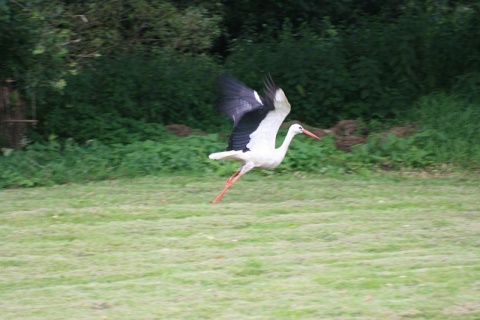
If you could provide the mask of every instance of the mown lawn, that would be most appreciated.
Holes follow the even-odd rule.
[[[227,193],[222,203],[215,205],[209,203],[223,187],[224,179],[180,176],[158,177],[64,186],[0,191],[0,319],[435,319],[480,319],[480,177],[427,178],[394,176],[365,178],[351,177],[333,179],[311,176],[289,176],[276,174],[266,177],[253,174],[243,178]]]

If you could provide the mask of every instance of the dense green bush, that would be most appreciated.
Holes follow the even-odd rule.
[[[119,144],[106,144],[93,140],[80,144],[71,140],[61,143],[55,139],[45,143],[36,143],[29,145],[22,151],[4,150],[4,155],[0,157],[0,187],[14,186],[23,187],[92,181],[125,177],[133,177],[159,173],[188,172],[208,173],[214,171],[221,172],[223,164],[212,164],[208,158],[208,154],[225,148],[225,142],[220,140],[216,135],[199,136],[195,135],[184,138],[179,138],[167,135],[159,141],[145,140],[125,145]]]
[[[422,96],[438,90],[459,90],[465,95],[477,95],[480,84],[478,73],[480,69],[480,37],[472,38],[470,30],[480,25],[479,15],[472,11],[465,10],[453,15],[425,12],[406,12],[394,22],[386,21],[381,17],[362,17],[354,26],[331,25],[326,22],[321,30],[305,27],[299,30],[293,30],[286,23],[280,38],[267,38],[258,43],[253,39],[238,40],[226,62],[226,68],[250,84],[260,87],[263,75],[270,72],[286,93],[293,106],[291,118],[328,126],[341,119],[361,117],[365,119],[391,119],[409,113],[414,102]]]
[[[203,129],[214,128],[224,123],[224,119],[216,114],[213,106],[216,99],[215,83],[219,68],[213,59],[201,56],[176,56],[164,55],[151,57],[143,55],[124,55],[99,60],[92,69],[86,70],[78,75],[69,77],[63,95],[58,94],[39,100],[46,101],[39,107],[38,114],[40,122],[32,136],[36,141],[54,134],[62,138],[72,138],[77,141],[84,141],[94,139],[106,142],[116,142],[129,143],[139,140],[151,139],[152,135],[162,134],[160,124],[180,123]]]
[[[434,94],[423,97],[415,104],[415,108],[412,114],[411,120],[419,124],[423,129],[435,133],[431,136],[429,148],[435,155],[435,161],[441,163],[456,163],[465,166],[477,166],[480,162],[480,102],[472,102],[462,97],[452,95],[440,94]]]
[[[269,73],[285,91],[292,105],[292,112],[289,118],[327,127],[342,119],[353,118],[389,120],[410,113],[413,103],[422,96],[438,90],[447,91],[452,90],[464,96],[480,98],[480,37],[471,38],[471,30],[480,26],[480,19],[473,7],[454,13],[405,10],[394,20],[385,19],[382,15],[358,17],[355,24],[330,23],[328,19],[313,25],[295,28],[286,20],[281,33],[237,39],[231,47],[230,53],[223,62],[207,55],[153,54],[127,53],[103,57],[77,75],[67,78],[67,86],[62,95],[37,93],[39,123],[31,137],[34,141],[42,141],[51,134],[80,141],[95,139],[108,143],[132,143],[138,140],[154,139],[164,133],[160,125],[180,123],[202,130],[216,130],[227,122],[213,110],[217,97],[215,81],[217,74],[228,71],[253,88],[261,90],[264,77]]]

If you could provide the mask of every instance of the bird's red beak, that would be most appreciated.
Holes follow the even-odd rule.
[[[302,133],[315,139],[321,139],[318,136],[309,131],[305,129],[303,129]]]

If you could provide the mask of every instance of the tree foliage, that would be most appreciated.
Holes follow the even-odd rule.
[[[207,51],[211,47],[213,40],[220,35],[219,23],[221,19],[215,2],[180,7],[169,1],[139,0],[109,0],[107,1],[97,1],[75,2],[67,6],[73,17],[79,17],[71,22],[71,28],[77,38],[72,49],[72,55],[88,51],[90,55],[101,54],[108,54],[118,50],[129,51],[133,49],[146,49],[153,51],[175,50],[179,52],[200,53]]]
[[[269,72],[285,90],[294,107],[291,118],[327,126],[340,119],[351,118],[394,118],[409,111],[414,102],[423,96],[436,91],[454,91],[470,99],[480,92],[480,4],[470,0],[406,0],[400,1],[304,0],[292,2],[241,0],[237,1],[177,0],[164,1],[146,0],[0,0],[0,79],[12,78],[23,93],[36,92],[40,124],[30,137],[41,140],[54,133],[63,138],[90,139],[101,132],[115,132],[110,135],[100,135],[109,141],[132,140],[127,137],[145,138],[152,130],[138,130],[146,123],[182,123],[201,129],[208,129],[225,123],[212,112],[215,101],[214,76],[223,71],[230,72],[252,87],[261,89],[263,77]]]
[[[308,119],[314,123],[328,125],[345,118],[395,118],[409,111],[414,101],[423,95],[439,90],[448,91],[454,89],[466,88],[470,97],[478,92],[478,71],[480,67],[480,38],[472,36],[472,30],[478,30],[479,22],[478,9],[470,8],[452,13],[441,9],[435,11],[417,8],[403,12],[394,22],[386,22],[383,16],[361,18],[353,25],[334,25],[326,18],[318,28],[307,26],[296,28],[291,23],[285,23],[278,35],[268,37],[258,41],[251,37],[236,41],[225,67],[249,83],[260,86],[263,75],[270,72],[287,91],[288,98],[296,107],[292,109],[292,119]]]
[[[38,124],[36,130],[36,140],[48,138],[52,134],[81,141],[96,139],[112,143],[122,143],[148,139],[165,133],[159,124],[186,123],[195,128],[210,128],[220,125],[221,118],[216,116],[213,106],[216,98],[214,87],[219,68],[213,59],[206,56],[181,56],[166,53],[162,55],[145,57],[145,54],[131,54],[121,53],[116,56],[102,57],[95,61],[91,68],[78,75],[67,77],[68,84],[62,95],[54,95],[47,99],[48,105],[39,107],[39,116],[45,120]]]
[[[64,75],[78,73],[78,68],[85,64],[90,64],[92,58],[124,51],[146,51],[157,53],[168,51],[176,51],[182,53],[202,53],[207,51],[216,37],[220,34],[220,18],[218,4],[214,2],[179,8],[169,1],[139,0],[80,1],[58,0],[12,0],[0,2],[0,27],[2,31],[0,35],[0,76],[4,78],[8,77],[16,80],[24,87],[34,88],[45,85],[62,89],[65,84]]]
[[[9,78],[18,82],[19,86],[32,90],[34,87],[47,86],[63,89],[64,83],[61,78],[70,70],[71,66],[68,58],[68,46],[72,31],[62,25],[61,16],[64,10],[61,1],[56,0],[50,1],[4,1],[0,2],[0,51],[0,78],[4,79]]]

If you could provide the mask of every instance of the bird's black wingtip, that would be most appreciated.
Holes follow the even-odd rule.
[[[217,82],[220,83],[227,81],[236,80],[233,76],[227,73],[222,73],[217,76]]]
[[[220,113],[223,113],[228,115],[226,111],[226,98],[228,101],[228,97],[234,95],[238,92],[240,86],[244,85],[230,74],[226,73],[222,73],[217,76],[217,88],[218,96],[215,110]]]
[[[274,81],[270,73],[268,73],[264,80],[264,85],[265,83],[266,88],[277,90],[279,89],[279,87]]]
[[[217,80],[217,84],[218,84],[220,88],[227,86],[227,87],[230,86],[236,87],[240,86],[243,87],[247,87],[244,83],[238,80],[237,78],[230,74],[226,73],[222,73],[218,75]]]

